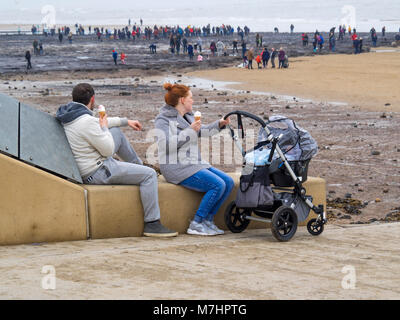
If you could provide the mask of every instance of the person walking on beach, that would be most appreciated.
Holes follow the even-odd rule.
[[[58,37],[60,44],[63,42],[63,35],[60,31]]]
[[[303,47],[304,46],[308,46],[308,37],[307,33],[303,33],[302,36]]]
[[[190,42],[187,49],[189,57],[190,60],[193,60],[194,54],[194,49],[192,44]]]
[[[31,54],[29,50],[27,50],[25,54],[25,58],[27,61],[27,70],[28,70],[32,69],[31,60]]]
[[[245,41],[242,41],[241,45],[242,49],[242,56],[244,59],[247,50]]]
[[[267,68],[269,59],[270,59],[270,54],[267,48],[268,47],[264,47],[264,48],[261,54],[263,64],[263,68]]]
[[[317,38],[319,47],[319,51],[321,52],[323,48],[324,40],[323,36],[322,35],[322,34],[318,35]]]
[[[155,126],[160,132],[158,139],[158,154],[161,172],[168,182],[198,192],[204,193],[202,200],[187,230],[189,235],[210,236],[223,235],[224,231],[218,228],[214,222],[214,217],[229,196],[234,186],[234,180],[225,173],[213,167],[208,163],[202,160],[198,144],[199,137],[206,138],[220,133],[230,122],[229,118],[217,120],[208,125],[203,125],[201,118],[195,118],[193,111],[193,96],[189,87],[183,85],[166,83],[163,88],[167,91],[165,98],[165,106],[161,108],[159,115],[155,118]]]
[[[198,36],[197,43],[198,49],[200,53],[202,53],[202,49],[203,43],[202,39],[199,37]]]
[[[291,24],[290,28],[292,35],[294,30],[294,25],[292,24]]]
[[[126,57],[125,53],[122,52],[121,55],[120,59],[121,57],[121,62],[124,66],[126,63],[125,61]]]
[[[234,54],[236,50],[237,55],[238,53],[238,46],[237,48],[238,43],[237,39],[234,39],[232,45],[233,43],[233,49],[232,53]]]
[[[318,41],[317,37],[319,36],[315,35],[314,34],[314,39],[312,45],[313,43],[313,52],[316,53],[317,51],[317,47]]]
[[[281,47],[278,54],[279,64],[278,69],[284,68],[283,67],[283,66],[285,58],[285,54],[286,54],[282,47]]]
[[[371,35],[371,39],[374,47],[378,46],[377,45],[377,41],[378,39],[376,31],[374,31]]]
[[[72,94],[73,101],[60,107],[56,113],[56,117],[63,127],[84,183],[92,185],[139,185],[141,200],[144,211],[144,236],[155,237],[172,237],[177,236],[177,232],[169,230],[160,223],[160,210],[158,200],[158,181],[156,171],[145,166],[119,127],[129,127],[136,131],[142,131],[142,126],[139,121],[116,117],[108,118],[106,114],[97,118],[92,115],[95,105],[95,93],[93,87],[89,84],[81,83],[74,87]],[[122,161],[113,159],[115,153]],[[107,210],[113,210],[109,205]]]
[[[38,46],[39,44],[37,40],[35,39],[33,42],[33,46],[34,54],[37,55],[39,54]]]
[[[359,54],[360,52],[360,41],[358,37],[353,40],[354,52],[355,54]]]
[[[248,62],[248,69],[253,69],[252,63],[254,58],[254,55],[253,48],[252,48],[246,52],[246,54]]]
[[[261,54],[259,55],[257,55],[255,59],[256,60],[258,69],[262,69],[261,65],[262,63]]]
[[[150,49],[150,53],[152,54],[156,54],[156,46],[153,42],[149,47]]]
[[[185,36],[182,40],[183,49],[183,53],[186,54],[187,52],[188,45],[188,41]]]
[[[113,49],[112,54],[112,55],[115,65],[117,65],[118,53],[115,49]]]
[[[335,52],[336,41],[335,36],[333,32],[330,32],[329,37],[329,47],[332,52]]]
[[[72,36],[73,36],[71,31],[68,35],[68,39],[70,44],[72,44]]]
[[[216,46],[215,42],[213,40],[210,44],[210,50],[212,54],[212,56],[215,56]]]
[[[271,66],[272,64],[271,68],[275,68],[275,59],[277,55],[277,51],[273,48],[271,50]]]

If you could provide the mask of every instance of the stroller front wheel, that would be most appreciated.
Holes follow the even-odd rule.
[[[235,202],[231,202],[226,209],[224,217],[225,218],[225,222],[229,230],[233,233],[240,233],[246,229],[250,222],[250,220],[246,219],[245,216],[250,215],[251,211],[248,209],[239,208],[237,207]]]
[[[307,229],[310,234],[314,236],[317,236],[321,234],[324,230],[324,224],[318,221],[316,221],[318,220],[314,218],[310,220],[307,225]]]
[[[293,237],[297,230],[298,220],[296,212],[292,208],[285,206],[280,206],[274,213],[272,219],[272,223],[271,228],[273,236],[279,241],[283,242],[288,241]]]

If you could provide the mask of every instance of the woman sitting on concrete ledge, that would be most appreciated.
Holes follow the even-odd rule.
[[[214,216],[232,191],[234,184],[233,179],[223,172],[213,167],[207,162],[202,161],[198,144],[198,137],[208,137],[218,133],[230,123],[229,119],[218,120],[208,125],[201,125],[201,115],[192,113],[193,98],[189,87],[177,84],[173,85],[168,83],[163,86],[167,91],[165,98],[166,105],[161,110],[155,121],[155,127],[159,130],[158,139],[158,153],[161,172],[168,182],[183,186],[189,189],[205,193],[196,214],[187,231],[188,234],[208,236],[221,234],[225,233],[213,223]]]

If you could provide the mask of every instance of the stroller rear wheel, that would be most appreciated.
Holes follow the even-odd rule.
[[[298,220],[297,215],[295,211],[289,207],[285,206],[280,206],[274,213],[272,219],[272,225],[271,227],[273,236],[279,241],[289,241],[293,237],[297,230]]]
[[[245,230],[251,221],[249,220],[244,217],[251,214],[251,211],[249,209],[245,209],[239,208],[237,207],[235,202],[231,202],[226,209],[224,217],[225,218],[225,222],[230,231],[234,233],[239,233]]]
[[[314,236],[318,236],[319,235],[323,232],[324,228],[324,224],[318,221],[314,218],[309,221],[307,225],[307,229],[310,234]]]

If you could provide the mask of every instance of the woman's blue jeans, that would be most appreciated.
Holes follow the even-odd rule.
[[[193,175],[179,184],[189,189],[199,192],[206,192],[196,213],[195,220],[200,221],[204,219],[211,221],[230,194],[234,186],[234,182],[232,178],[220,170],[211,167],[211,168],[202,170]]]

